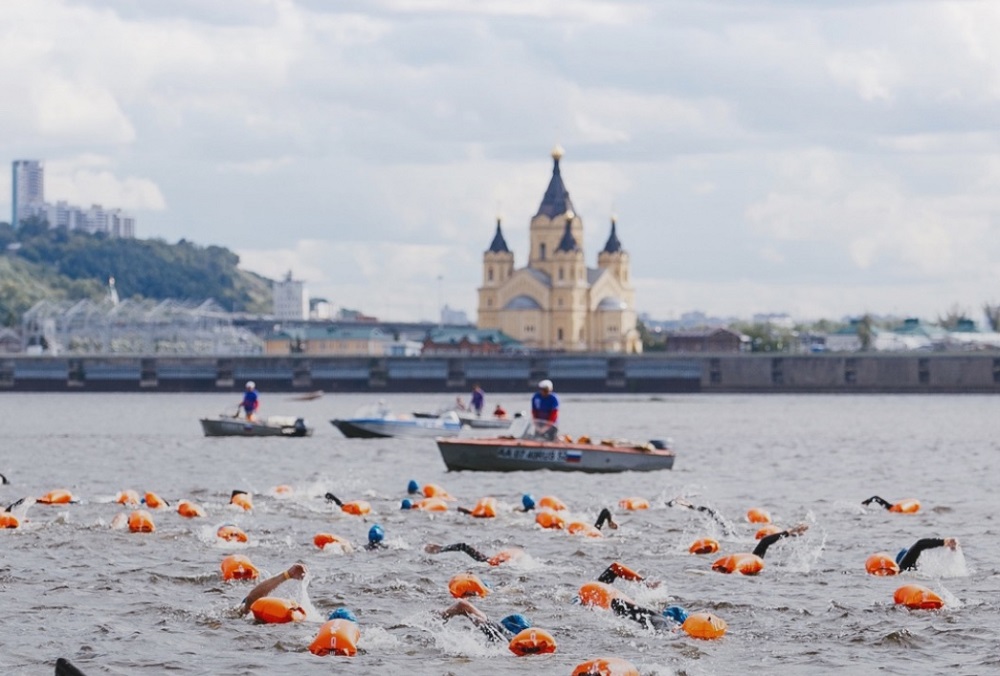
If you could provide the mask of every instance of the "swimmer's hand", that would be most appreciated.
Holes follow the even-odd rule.
[[[436,554],[440,552],[443,547],[439,544],[430,543],[425,545],[424,549],[426,553]]]
[[[305,577],[308,571],[305,565],[301,563],[295,563],[285,571],[289,578],[292,578],[301,580]]]
[[[655,589],[661,586],[662,581],[658,580],[647,580],[643,582],[648,588]]]
[[[788,535],[793,536],[801,535],[803,533],[810,527],[807,523],[801,523],[787,530]]]
[[[690,502],[683,498],[679,497],[671,500],[665,504],[669,507],[680,506],[689,508],[693,506]]]
[[[957,549],[959,545],[957,538],[946,538],[944,541],[945,546],[953,550]]]

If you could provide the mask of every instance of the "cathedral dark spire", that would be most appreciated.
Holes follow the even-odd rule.
[[[488,251],[490,253],[511,253],[508,247],[501,231],[501,220],[498,215],[497,220],[496,232]]]
[[[578,251],[579,249],[578,245],[571,231],[571,227],[574,216],[573,212],[570,211],[565,214],[566,218],[566,226],[561,240],[557,248],[557,251],[564,252],[571,252]]]
[[[611,223],[611,231],[602,253],[618,253],[622,251],[621,243],[616,234],[616,219],[612,216]]]
[[[554,162],[552,176],[540,206],[536,215],[544,215],[553,218],[569,211],[575,211],[561,177],[559,162],[563,154],[563,149],[557,146],[551,151]]]

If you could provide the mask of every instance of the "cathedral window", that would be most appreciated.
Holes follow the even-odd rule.
[[[563,330],[564,329],[560,328],[557,331],[557,340],[562,341],[563,339]]]
[[[539,258],[543,260],[546,258],[546,248],[545,243],[541,243],[539,246]]]
[[[564,278],[564,270],[561,266],[558,270],[558,278],[561,282]]]
[[[487,274],[488,280],[492,282],[494,279],[494,268],[490,267]]]

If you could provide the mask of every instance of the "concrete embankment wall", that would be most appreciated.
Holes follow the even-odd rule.
[[[246,380],[255,380],[261,389],[277,392],[306,392],[316,390],[331,392],[465,392],[476,382],[491,392],[532,390],[539,379],[552,378],[559,392],[626,393],[712,392],[747,393],[1000,393],[1000,352],[968,354],[837,354],[783,356],[755,354],[739,355],[568,355],[481,357],[217,357],[8,357],[0,360],[0,391],[145,391],[156,392],[240,390]]]

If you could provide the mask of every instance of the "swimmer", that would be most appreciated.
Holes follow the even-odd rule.
[[[666,503],[666,507],[683,507],[688,509],[706,514],[714,520],[723,530],[726,535],[733,535],[735,532],[731,524],[715,510],[709,507],[698,505],[694,505],[683,498],[674,498]]]
[[[0,474],[0,485],[6,485],[10,483],[6,476],[2,474]]]
[[[364,548],[369,551],[387,548],[387,546],[384,542],[384,530],[380,525],[376,524],[369,529],[368,536],[368,541]]]
[[[618,524],[613,519],[610,510],[607,508],[602,508],[597,520],[594,525],[600,531],[606,523],[613,530],[618,530]]]
[[[523,554],[523,550],[518,548],[502,550],[491,557],[484,554],[466,543],[457,543],[445,546],[431,543],[425,546],[425,551],[429,553],[434,554],[456,551],[462,552],[479,562],[485,562],[492,566],[497,566],[508,561],[518,558]]]
[[[800,535],[808,529],[808,524],[802,523],[786,530],[771,534],[761,538],[752,553],[736,553],[722,557],[713,563],[712,570],[723,573],[730,574],[736,572],[746,575],[757,575],[763,568],[764,564],[763,559],[770,546],[781,539]]]
[[[916,513],[920,508],[920,502],[914,499],[906,499],[896,503],[892,503],[876,495],[862,501],[861,505],[868,506],[873,502],[891,512],[902,513]]]
[[[330,492],[325,493],[326,500],[334,503],[345,513],[356,515],[362,515],[370,513],[371,507],[367,501],[360,500],[347,502],[343,502],[336,496]]]
[[[266,579],[261,582],[252,589],[243,600],[241,604],[241,614],[245,615],[249,613],[254,602],[267,596],[284,582],[290,579],[302,580],[308,572],[305,565],[301,563],[295,563],[283,572]]]
[[[441,617],[446,621],[453,617],[461,615],[468,617],[473,624],[493,643],[508,641],[520,632],[532,626],[530,621],[522,614],[512,614],[505,617],[498,622],[490,620],[488,616],[468,601],[460,600],[440,613]]]
[[[900,571],[912,570],[916,569],[918,559],[921,553],[928,549],[940,547],[947,547],[953,551],[957,550],[959,544],[956,538],[927,538],[919,540],[909,547],[901,550],[896,557],[896,562],[899,566]]]
[[[610,591],[606,592],[597,589],[596,594],[607,594],[611,597],[604,601],[590,601],[587,605],[605,606],[617,615],[634,621],[653,631],[674,631],[682,625],[688,614],[684,608],[676,605],[669,606],[662,611],[658,611],[639,605],[631,599],[620,593]],[[647,581],[643,576],[617,562],[613,562],[597,578],[597,582],[608,585],[620,578],[636,582],[641,582],[650,587],[656,587],[660,583]]]
[[[85,676],[85,674],[65,658],[61,657],[57,659],[55,667],[55,676]]]
[[[752,554],[761,558],[764,558],[766,552],[770,546],[781,539],[788,537],[798,536],[805,532],[808,528],[808,524],[801,523],[789,529],[768,535],[760,539]]]

